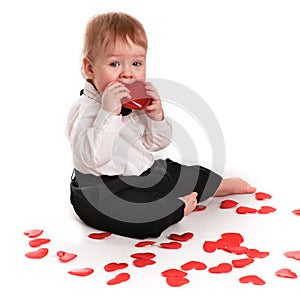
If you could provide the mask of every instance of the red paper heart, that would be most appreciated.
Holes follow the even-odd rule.
[[[139,259],[135,259],[133,262],[133,264],[137,267],[144,267],[148,265],[152,265],[156,263],[156,262],[150,259],[141,258]]]
[[[187,271],[194,269],[199,270],[203,270],[207,268],[207,267],[204,263],[197,261],[191,261],[189,262],[188,262],[182,265],[181,268],[182,270]]]
[[[69,274],[79,276],[83,276],[81,277],[87,276],[93,273],[95,271],[91,268],[83,268],[81,269],[75,269],[68,271]]]
[[[243,236],[239,233],[235,232],[227,232],[222,234],[221,233],[221,237],[224,239],[225,238],[232,238],[236,239],[239,243],[240,245],[244,240]]]
[[[121,273],[117,275],[112,279],[111,278],[108,282],[107,280],[107,285],[113,285],[121,283],[126,281],[130,279],[130,275],[127,273]]]
[[[142,253],[134,253],[130,255],[132,258],[141,259],[151,259],[155,257],[156,255],[156,254],[149,252],[146,252]]]
[[[217,240],[217,248],[220,249],[226,249],[228,247],[236,247],[240,246],[240,242],[234,237],[226,236],[228,237],[222,237],[222,238]]]
[[[166,280],[167,284],[173,287],[178,287],[183,285],[189,283],[189,280],[187,278],[183,277],[167,277]]]
[[[176,240],[176,241],[180,241],[184,242],[192,238],[193,238],[194,234],[190,232],[185,232],[187,233],[179,234],[171,234],[169,235],[169,239]]]
[[[38,247],[42,245],[50,242],[51,241],[50,239],[42,238],[35,238],[37,239],[33,239],[29,241],[29,245],[32,247]]]
[[[292,259],[300,260],[300,251],[287,251],[289,252],[285,252],[284,255],[289,258],[294,258]]]
[[[41,248],[37,250],[32,252],[27,252],[25,255],[27,258],[38,259],[45,257],[48,253],[49,252],[47,248]]]
[[[160,246],[161,248],[172,249],[177,249],[181,248],[182,244],[179,242],[169,242],[167,243],[161,243]]]
[[[232,260],[232,263],[233,267],[237,268],[241,268],[246,266],[254,262],[254,259],[252,258],[243,258],[245,259]]]
[[[104,266],[104,268],[106,271],[111,272],[117,270],[126,268],[129,265],[126,263],[117,263],[113,262],[111,263],[110,263]]]
[[[262,214],[266,214],[271,213],[276,211],[277,210],[273,207],[269,206],[262,206],[257,212],[257,213]]]
[[[259,200],[271,199],[272,197],[271,195],[263,192],[258,192],[256,194],[255,192],[255,197],[258,201]]]
[[[204,205],[197,205],[194,209],[193,211],[195,212],[198,211],[202,211],[206,209],[207,207]]]
[[[297,278],[297,274],[293,272],[289,269],[284,268],[282,269],[281,269],[275,272],[275,276],[276,275],[279,277],[289,278],[293,279]]]
[[[244,206],[239,206],[236,210],[237,213],[239,214],[243,214],[252,213],[252,214],[257,212],[257,210],[253,208]]]
[[[135,244],[135,247],[144,247],[149,245],[153,245],[156,243],[153,241],[141,241],[143,242],[139,242]]]
[[[232,269],[232,268],[231,264],[227,263],[220,263],[218,266],[212,267],[207,270],[211,273],[227,273],[231,271]]]
[[[247,253],[248,249],[247,247],[243,246],[238,246],[234,247],[227,247],[222,250],[224,250],[231,253],[239,255]]]
[[[300,216],[300,209],[297,209],[292,211],[295,215]]]
[[[24,235],[26,235],[30,238],[34,238],[40,236],[43,232],[43,230],[39,229],[31,229],[33,230],[28,230],[24,232]]]
[[[262,252],[256,249],[248,249],[247,253],[246,253],[248,257],[253,258],[263,258],[269,255],[269,252]]]
[[[238,205],[238,202],[235,201],[230,199],[225,199],[227,200],[223,200],[220,205],[221,210],[222,209],[226,209],[236,207],[234,206]]]
[[[78,256],[75,254],[62,251],[58,251],[57,253],[58,259],[62,262],[68,262],[76,258]]]
[[[238,280],[242,283],[252,283],[256,285],[261,285],[265,284],[265,281],[264,281],[259,277],[255,275],[250,275],[242,277]]]
[[[188,273],[185,272],[174,268],[166,270],[162,272],[161,271],[161,275],[165,277],[185,277]]]
[[[110,236],[113,233],[107,232],[102,232],[100,233],[91,233],[87,236],[90,238],[95,239],[103,239]]]
[[[205,241],[203,245],[203,248],[205,252],[209,252],[210,253],[214,252],[217,248],[217,243],[214,241]]]

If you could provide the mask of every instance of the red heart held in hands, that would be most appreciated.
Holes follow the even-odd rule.
[[[141,253],[134,253],[130,255],[132,258],[141,259],[151,259],[155,257],[156,255],[156,254],[149,252],[145,252]]]
[[[75,269],[68,271],[69,274],[79,276],[83,276],[81,277],[87,276],[93,273],[95,271],[91,268],[83,268],[81,269]]]
[[[262,214],[266,214],[271,213],[276,211],[277,210],[273,207],[269,206],[262,206],[258,211],[257,209],[257,213]]]
[[[249,275],[242,277],[238,280],[242,283],[252,283],[256,285],[261,285],[265,284],[265,281],[264,281],[259,277],[255,275]]]
[[[289,258],[294,258],[292,259],[300,260],[300,251],[287,251],[289,252],[285,252],[284,255]]]
[[[39,259],[45,257],[48,253],[49,252],[47,248],[41,248],[37,250],[32,252],[28,252],[24,255],[28,258],[35,259]]]
[[[204,263],[197,261],[191,261],[189,262],[188,262],[182,265],[181,268],[182,270],[187,271],[194,269],[197,270],[203,270],[207,268],[207,267]]]
[[[254,262],[254,259],[252,258],[243,258],[245,259],[232,260],[232,263],[233,267],[237,268],[241,268],[246,266]]]
[[[161,273],[162,276],[167,277],[184,277],[188,274],[186,272],[173,268],[166,270],[162,272]]]
[[[50,242],[51,241],[50,239],[42,238],[35,238],[37,239],[33,239],[29,241],[29,245],[32,247],[38,247],[42,245]]]
[[[244,206],[239,206],[236,210],[237,213],[240,214],[245,214],[250,213],[252,214],[257,212],[257,210],[253,208]]]
[[[271,195],[263,192],[258,192],[256,194],[255,192],[255,197],[258,201],[259,200],[271,199],[272,197]]]
[[[133,264],[137,267],[144,267],[148,265],[152,265],[156,263],[156,262],[150,259],[140,258],[139,259],[135,259],[133,262]]]
[[[166,280],[167,284],[173,287],[178,287],[183,285],[189,283],[189,280],[187,278],[183,277],[167,277]]]
[[[275,272],[275,275],[279,277],[288,278],[294,279],[297,278],[297,274],[293,272],[289,269],[284,268],[282,269],[281,269]]]
[[[223,200],[220,205],[221,210],[222,209],[226,209],[235,207],[237,204],[238,206],[238,202],[234,201],[236,200],[227,199],[225,200]]]
[[[193,238],[194,234],[190,232],[185,232],[187,233],[179,234],[174,234],[174,233],[169,235],[169,239],[173,240],[180,241],[184,242],[192,238]]]
[[[24,233],[24,235],[26,235],[30,238],[34,238],[40,236],[43,232],[43,230],[39,229],[33,229],[31,230],[26,230]]]
[[[208,207],[205,205],[198,205],[194,208],[193,212],[202,211],[206,209]]]
[[[121,273],[117,275],[112,279],[111,278],[108,282],[107,280],[107,285],[113,285],[121,283],[126,281],[130,279],[130,275],[127,273]]]
[[[111,272],[117,270],[126,268],[129,265],[126,263],[119,263],[111,262],[113,263],[106,264],[104,267],[105,270],[109,272]]]
[[[75,254],[62,251],[59,251],[55,254],[57,254],[58,258],[61,262],[68,262],[76,258],[78,256]]]
[[[227,263],[220,263],[218,266],[209,268],[208,271],[211,273],[227,273],[231,271],[232,269],[232,268],[231,264]]]
[[[179,242],[169,242],[167,243],[161,243],[160,246],[161,248],[172,249],[177,249],[181,248],[182,244]]]
[[[113,233],[107,232],[102,232],[100,233],[90,233],[88,236],[89,238],[94,239],[103,239],[110,236]]]
[[[150,246],[155,244],[155,242],[153,241],[141,241],[143,242],[139,242],[135,244],[135,247],[144,247],[150,245]]]

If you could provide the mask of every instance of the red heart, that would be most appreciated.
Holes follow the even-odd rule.
[[[228,252],[233,253],[238,255],[247,253],[248,249],[247,247],[243,246],[237,246],[235,247],[227,247],[222,250],[224,250]]]
[[[223,200],[220,205],[221,210],[222,209],[226,209],[234,207],[239,203],[235,201],[230,199],[225,199],[227,200]]]
[[[130,275],[127,273],[121,273],[117,275],[112,279],[108,281],[107,282],[108,285],[113,285],[118,284],[122,282],[124,282],[130,279]]]
[[[246,266],[254,262],[254,259],[252,258],[243,258],[245,259],[232,260],[232,263],[233,267],[237,268],[241,268]]]
[[[58,251],[57,254],[58,257],[61,262],[68,262],[72,260],[78,256],[75,254],[62,251]]]
[[[235,232],[227,232],[220,235],[222,236],[220,237],[225,238],[232,238],[236,239],[239,243],[240,245],[244,240],[243,236],[239,233]]]
[[[264,282],[262,279],[255,275],[250,275],[242,277],[238,280],[242,283],[252,283],[256,285],[261,285],[265,284],[265,280]]]
[[[224,249],[224,250],[228,247],[236,247],[240,246],[240,244],[238,240],[234,237],[226,236],[227,237],[222,237],[222,238],[217,240],[217,248],[220,249]]]
[[[38,259],[45,257],[48,253],[48,249],[46,248],[41,248],[35,251],[26,253],[25,255],[27,258]]]
[[[270,199],[273,197],[269,194],[261,192],[257,192],[256,194],[255,192],[255,197],[257,200],[261,200]]]
[[[217,248],[217,243],[214,241],[205,241],[203,245],[204,252],[205,251],[211,253],[215,251]]]
[[[171,268],[173,269],[164,270],[166,271],[161,272],[162,276],[167,277],[184,277],[188,274],[185,272],[177,269]]]
[[[227,273],[231,271],[232,269],[232,268],[231,264],[227,263],[220,263],[218,266],[209,268],[208,271],[211,273]]]
[[[129,255],[133,258],[140,259],[151,259],[155,257],[156,255],[156,254],[149,252],[146,252],[142,253],[136,253]]]
[[[153,245],[156,243],[153,241],[141,241],[143,242],[139,242],[135,244],[135,247],[144,247],[149,245]]]
[[[166,280],[167,284],[173,287],[178,287],[183,285],[189,283],[189,280],[187,278],[183,277],[167,277]]]
[[[117,263],[114,262],[110,263],[104,266],[104,269],[109,272],[117,270],[126,268],[129,265],[126,263]]]
[[[40,236],[43,232],[43,230],[37,229],[31,229],[33,230],[28,230],[23,233],[28,236],[30,238],[34,238]]]
[[[42,245],[50,242],[51,241],[50,239],[40,238],[35,238],[37,239],[33,239],[29,241],[29,245],[32,247],[38,247]]]
[[[295,279],[293,278],[297,278],[297,274],[293,272],[289,269],[288,269],[285,268],[281,269],[275,272],[275,274],[279,277],[290,278]]]
[[[87,236],[90,238],[95,239],[103,239],[111,235],[113,233],[107,232],[102,232],[100,233],[91,233]]]
[[[263,258],[269,255],[269,252],[262,252],[256,249],[248,249],[247,253],[246,253],[248,257],[253,258]]]
[[[295,215],[300,216],[300,209],[297,209],[292,211]]]
[[[287,251],[289,252],[285,252],[284,255],[289,258],[294,258],[292,259],[300,260],[300,251]]]
[[[241,206],[237,208],[236,211],[236,212],[240,214],[255,213],[257,212],[257,210],[253,208],[244,206]]]
[[[196,211],[194,212],[198,211],[202,211],[206,209],[207,207],[204,205],[197,205],[194,209],[193,211]]]
[[[169,239],[180,241],[183,241],[184,242],[192,238],[193,238],[194,234],[190,232],[187,232],[180,235],[181,234],[171,234],[169,235]]]
[[[161,243],[160,246],[161,248],[172,249],[177,249],[181,248],[182,244],[179,242],[169,242],[167,243]]]
[[[257,213],[262,214],[266,214],[271,213],[276,211],[277,210],[273,207],[269,206],[262,206],[257,212]]]
[[[189,262],[188,262],[182,265],[181,268],[182,270],[187,271],[194,269],[199,270],[203,270],[207,268],[207,267],[204,263],[197,261],[191,261]]]
[[[81,269],[75,269],[68,271],[69,274],[79,276],[83,276],[81,277],[87,276],[93,273],[95,271],[91,268],[83,268]]]
[[[135,259],[133,262],[133,264],[137,267],[146,267],[144,266],[155,264],[156,262],[150,259],[141,258],[139,259]]]

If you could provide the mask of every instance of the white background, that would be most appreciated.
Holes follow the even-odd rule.
[[[299,190],[300,148],[299,138],[300,60],[300,9],[298,1],[255,1],[127,1],[11,1],[0,4],[1,58],[1,229],[2,233],[1,262],[3,277],[0,291],[2,299],[51,299],[64,297],[68,299],[99,299],[104,296],[132,299],[148,296],[154,298],[161,294],[180,299],[185,295],[203,297],[221,296],[226,299],[267,295],[288,295],[290,299],[299,298],[300,279],[277,278],[273,273],[280,268],[290,268],[300,276],[300,262],[283,257],[283,251],[300,250],[300,219],[290,212],[300,207]],[[211,202],[205,213],[190,216],[164,233],[158,241],[165,240],[169,232],[193,231],[197,236],[178,252],[161,251],[158,247],[141,249],[157,252],[157,264],[141,270],[130,266],[131,281],[109,288],[105,282],[115,275],[105,273],[103,265],[114,260],[130,262],[129,253],[141,250],[133,247],[136,241],[115,236],[108,240],[96,243],[87,239],[86,235],[93,230],[80,223],[74,214],[69,202],[69,181],[72,169],[71,153],[64,131],[68,110],[77,97],[84,83],[80,73],[80,58],[84,28],[89,18],[95,14],[109,11],[122,11],[133,15],[143,23],[149,38],[148,77],[169,79],[185,85],[200,95],[213,110],[223,131],[226,147],[226,176],[241,176],[261,190],[274,195],[268,204],[277,207],[276,214],[263,216],[239,216],[232,211],[221,212],[217,206],[221,199]],[[196,257],[211,266],[233,257],[222,254],[206,255],[201,248],[205,239],[217,239],[225,231],[239,231],[247,238],[245,243],[261,250],[270,251],[270,256],[250,267],[219,276],[202,271],[190,273],[190,284],[179,288],[170,288],[159,274],[166,268],[175,267]],[[33,228],[45,229],[43,236],[51,238],[50,253],[45,259],[34,261],[25,258],[24,253],[30,250],[23,232]],[[237,278],[250,272],[262,276],[268,283],[263,286],[241,285]],[[59,250],[81,253],[77,260],[63,266],[56,261],[55,253]],[[66,273],[70,269],[85,266],[95,267],[95,273],[85,278],[77,278]],[[234,199],[253,206],[258,205],[251,196],[235,196]],[[207,145],[203,145],[203,161],[209,158]],[[190,127],[191,135],[197,134],[197,129]]]

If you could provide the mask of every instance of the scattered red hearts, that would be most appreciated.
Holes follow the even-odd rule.
[[[146,252],[142,253],[134,253],[130,255],[132,258],[141,259],[151,259],[155,257],[156,255],[156,254],[149,252]]]
[[[161,271],[161,275],[165,277],[184,277],[188,274],[187,273],[178,269],[175,269],[173,268],[171,269],[166,270],[162,272]]]
[[[287,251],[289,252],[285,252],[284,255],[289,258],[294,258],[292,259],[300,260],[300,251]]]
[[[59,251],[55,254],[57,254],[58,258],[61,262],[68,262],[76,258],[78,256],[75,254],[62,251]]]
[[[166,280],[167,284],[173,287],[178,287],[183,285],[189,283],[189,280],[187,278],[183,277],[167,277]]]
[[[35,259],[39,259],[45,257],[48,253],[49,252],[47,248],[41,248],[37,250],[32,252],[28,252],[24,255],[28,258]]]
[[[202,211],[206,209],[207,207],[204,205],[197,205],[194,209],[193,211],[195,212],[200,211]]]
[[[135,244],[135,247],[144,247],[149,245],[153,245],[157,242],[151,241],[141,241],[143,242],[139,242]]]
[[[194,234],[190,232],[187,232],[180,235],[181,234],[174,234],[174,233],[169,235],[169,239],[173,240],[180,241],[184,242],[192,238],[193,238]]]
[[[137,267],[144,267],[148,265],[152,265],[156,263],[156,262],[150,259],[140,258],[139,259],[135,259],[133,262],[133,264]]]
[[[81,277],[87,276],[93,273],[95,271],[91,268],[83,268],[81,269],[75,269],[68,271],[69,274],[79,276],[83,276]]]
[[[244,246],[236,246],[234,247],[227,247],[222,250],[224,250],[231,253],[239,255],[244,254],[246,254],[248,250],[248,248]]]
[[[197,270],[203,270],[207,268],[207,267],[204,263],[197,261],[191,261],[189,262],[188,262],[182,265],[181,268],[182,270],[187,271],[194,269]]]
[[[255,192],[255,197],[258,201],[259,200],[271,199],[272,197],[271,195],[263,192],[258,192],[256,194]]]
[[[265,283],[265,281],[264,281],[259,277],[255,275],[250,275],[242,277],[238,280],[242,283],[252,283],[256,285],[264,285]]]
[[[257,209],[257,213],[262,214],[266,214],[271,213],[276,211],[277,210],[273,207],[269,206],[262,206],[258,211]]]
[[[220,237],[224,238],[228,238],[228,237],[236,239],[239,243],[240,244],[245,241],[244,240],[243,236],[239,233],[233,232],[227,232],[220,235],[222,236]]]
[[[113,285],[121,283],[126,281],[130,279],[130,275],[127,273],[121,273],[117,275],[112,279],[108,281],[107,280],[107,285]]]
[[[209,268],[208,271],[211,273],[227,273],[231,271],[232,269],[232,265],[228,263],[220,263],[218,266]]]
[[[250,213],[252,214],[257,212],[257,210],[253,208],[244,206],[239,206],[236,210],[237,213],[240,214],[245,214]]]
[[[203,247],[204,251],[210,253],[214,252],[217,248],[217,243],[214,241],[205,241],[203,245]]]
[[[222,209],[226,209],[236,207],[234,206],[238,205],[238,202],[235,201],[230,199],[225,199],[227,200],[223,200],[220,205],[221,210]]]
[[[161,243],[160,246],[161,248],[172,249],[177,249],[181,248],[182,244],[179,242],[169,242],[167,243]]]
[[[300,216],[300,209],[297,209],[292,211],[295,215]]]
[[[254,249],[248,249],[247,253],[246,253],[248,257],[253,258],[263,258],[269,255],[269,252],[262,252],[258,250]]]
[[[42,245],[50,242],[51,241],[50,239],[42,238],[35,238],[37,239],[33,239],[29,241],[29,245],[32,247],[38,247]]]
[[[103,239],[110,236],[113,233],[107,232],[102,232],[100,233],[91,233],[87,236],[90,238],[95,239]]]
[[[254,259],[252,258],[243,258],[245,259],[232,260],[232,263],[233,267],[237,268],[241,268],[246,266],[254,262]]]
[[[127,263],[117,263],[113,262],[111,263],[110,263],[104,266],[104,269],[109,272],[115,271],[116,270],[123,269],[129,266],[128,265]]]
[[[275,275],[279,277],[289,278],[293,279],[297,278],[297,274],[293,272],[289,269],[284,268],[282,269],[281,269],[275,272]]]
[[[24,232],[24,235],[26,235],[30,238],[34,238],[40,236],[43,232],[43,230],[39,229],[31,229],[33,230],[28,230]]]

